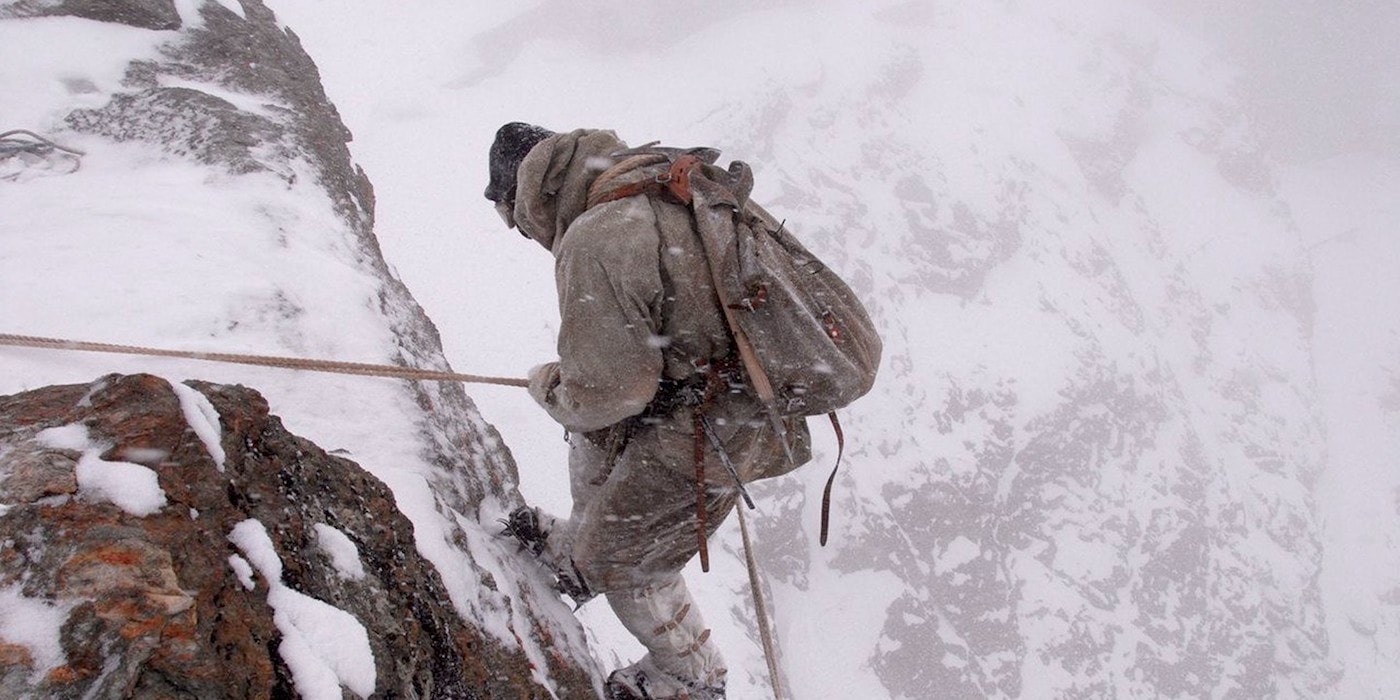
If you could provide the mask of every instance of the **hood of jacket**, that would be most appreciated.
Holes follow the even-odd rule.
[[[535,145],[519,166],[514,216],[516,224],[524,234],[552,252],[556,249],[569,225],[587,209],[588,188],[596,177],[615,162],[610,155],[627,147],[612,131],[581,129],[551,136]]]

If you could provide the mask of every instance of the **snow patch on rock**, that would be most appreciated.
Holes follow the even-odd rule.
[[[21,646],[30,654],[34,669],[33,678],[38,679],[49,671],[67,662],[61,644],[61,629],[67,618],[71,606],[24,596],[19,584],[0,589],[0,642]]]
[[[180,402],[183,414],[191,428],[202,441],[221,473],[225,468],[226,454],[221,444],[222,434],[218,412],[204,395],[192,388],[180,382],[166,379]]]
[[[365,571],[358,548],[352,540],[342,531],[326,524],[319,523],[313,526],[317,536],[317,544],[330,558],[339,575],[344,579],[359,580],[365,578]]]
[[[80,424],[72,424],[45,429],[36,434],[35,439],[41,444],[52,448],[79,451],[85,451],[93,447],[87,427]]]
[[[79,423],[44,429],[35,435],[36,442],[52,448],[83,452],[75,467],[75,475],[80,495],[91,500],[111,502],[134,516],[143,517],[156,513],[168,503],[155,471],[142,465],[129,462],[103,460],[99,455],[110,446],[93,441],[87,427]]]
[[[374,691],[376,683],[374,658],[364,626],[347,612],[287,587],[281,580],[282,563],[264,526],[260,521],[248,519],[235,526],[228,536],[263,577],[269,587],[268,602],[274,611],[274,621],[283,636],[279,652],[291,671],[297,691],[303,697],[315,700],[340,700],[342,685],[361,698],[368,698]]]
[[[245,590],[253,590],[256,586],[256,582],[253,576],[253,571],[252,567],[247,560],[237,554],[229,555],[228,561],[238,580]]]
[[[111,502],[132,515],[143,517],[156,513],[167,504],[166,493],[160,488],[157,473],[145,466],[129,462],[103,460],[99,456],[100,449],[91,449],[84,453],[74,468],[80,495],[93,500]]]

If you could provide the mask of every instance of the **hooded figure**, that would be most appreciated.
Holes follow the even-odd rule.
[[[791,419],[787,429],[791,460],[759,401],[747,389],[689,208],[659,197],[642,194],[613,199],[600,195],[665,171],[655,160],[617,155],[627,147],[612,131],[584,130],[559,133],[516,122],[501,128],[491,149],[491,181],[485,193],[506,222],[553,253],[561,319],[557,360],[531,370],[529,393],[569,433],[572,512],[566,520],[526,507],[512,513],[506,528],[555,573],[559,589],[579,603],[602,593],[623,624],[649,651],[640,661],[612,673],[606,686],[611,699],[723,698],[726,667],[679,572],[698,551],[698,537],[711,535],[734,506],[739,491],[710,442],[697,434],[700,411],[743,481],[783,474],[811,458],[805,422]],[[696,509],[702,488],[705,510],[703,525]],[[699,481],[697,462],[711,464]]]

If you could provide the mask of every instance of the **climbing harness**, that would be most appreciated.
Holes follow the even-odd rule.
[[[524,379],[482,376],[398,366],[261,355],[185,351],[8,334],[0,334],[0,345],[58,350],[68,350],[189,359],[205,361],[365,376],[375,376],[415,380],[448,381],[522,387],[528,387],[528,380]]]

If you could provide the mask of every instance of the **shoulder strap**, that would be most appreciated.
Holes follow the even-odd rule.
[[[664,162],[657,157],[666,158],[664,154],[641,154],[627,159],[600,175],[591,186],[587,203],[588,208],[640,194],[666,196],[683,205],[690,206],[694,200],[690,187],[690,178],[692,170],[705,162],[695,154],[685,153],[673,159],[665,172],[656,176],[621,185],[610,189],[608,185],[624,172],[656,163]]]

